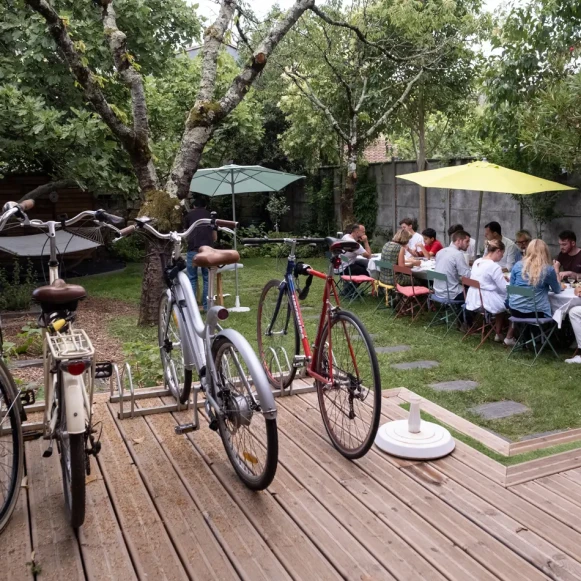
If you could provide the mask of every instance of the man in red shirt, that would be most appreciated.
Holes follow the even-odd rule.
[[[424,257],[429,258],[433,258],[443,247],[441,243],[436,239],[437,234],[435,230],[431,228],[426,228],[422,233],[424,244],[421,248]]]

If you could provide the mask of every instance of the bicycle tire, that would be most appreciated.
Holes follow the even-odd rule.
[[[60,456],[65,504],[71,526],[76,530],[83,525],[85,517],[86,467],[87,458],[85,450],[85,434],[69,434],[64,438],[62,434],[67,432],[66,414],[64,398],[60,396],[59,401],[60,418],[57,434],[59,440]],[[62,391],[59,389],[59,397]]]
[[[171,311],[173,315],[170,319],[169,325],[166,325],[166,318],[168,297],[165,291],[160,298],[158,317],[158,342],[162,364],[165,383],[173,395],[180,403],[185,404],[188,400],[190,396],[193,375],[192,370],[188,370],[184,368],[184,363],[183,352],[181,349],[181,338],[179,325],[180,315],[173,299]],[[179,347],[181,355],[176,357],[178,365],[174,362],[171,354]],[[179,373],[180,369],[183,373]]]
[[[259,302],[257,318],[257,334],[258,348],[260,360],[270,383],[276,389],[285,389],[290,386],[298,369],[293,365],[294,357],[300,353],[300,341],[299,332],[289,299],[288,289],[285,290],[282,301],[286,301],[286,309],[282,302],[276,323],[284,323],[288,333],[292,333],[292,337],[288,335],[267,336],[266,331],[271,325],[275,307],[278,298],[281,281],[275,279],[268,282],[263,288]],[[279,355],[283,355],[283,348],[287,353],[290,369],[284,358],[284,371],[281,363],[280,371],[270,348],[277,350]],[[289,326],[292,326],[292,331],[288,331]],[[280,333],[284,331],[282,330],[274,332]],[[280,378],[282,370],[282,381]],[[293,353],[288,353],[289,349]],[[284,341],[285,336],[288,340]]]
[[[338,311],[333,314],[331,321],[331,347],[333,364],[334,386],[330,388],[316,380],[317,393],[322,417],[325,428],[335,448],[348,459],[356,459],[364,456],[373,443],[378,429],[381,411],[381,384],[379,366],[371,338],[359,318],[347,311]],[[317,347],[314,371],[324,377],[329,377],[328,356],[328,333],[329,323],[327,319]],[[344,383],[348,382],[347,389],[337,386],[342,377]],[[345,361],[339,359],[343,353],[347,354]],[[340,414],[340,422],[335,419],[336,413]],[[343,391],[346,397],[339,399]],[[346,368],[351,362],[353,369]],[[361,383],[366,390],[361,390]]]
[[[278,462],[278,436],[276,418],[264,418],[259,409],[252,409],[249,405],[250,385],[247,379],[250,375],[244,358],[229,339],[219,336],[212,346],[212,352],[218,376],[221,383],[218,390],[222,395],[227,392],[226,398],[222,400],[222,416],[218,418],[218,429],[228,457],[236,473],[246,486],[252,490],[263,490],[269,486],[275,475]],[[238,365],[229,365],[225,359],[229,354],[231,358],[236,354],[244,374],[239,372],[235,379],[227,373],[234,367],[238,370]],[[240,438],[243,449],[242,454],[235,448],[234,439],[240,432],[244,432]],[[264,460],[260,462],[258,452],[265,449]],[[242,390],[238,387],[241,383],[246,387]],[[260,464],[260,469],[254,468]],[[245,380],[240,381],[241,375]],[[244,404],[244,411],[240,413]],[[248,421],[248,426],[243,425]]]
[[[12,455],[12,461],[8,471],[2,470],[0,474],[0,510],[0,533],[5,529],[15,508],[19,495],[24,468],[24,444],[21,426],[20,409],[20,402],[15,399],[18,395],[18,390],[11,375],[2,359],[0,359],[0,465],[4,465],[4,459]],[[4,475],[8,475],[7,482],[2,482]],[[9,434],[2,435],[5,429],[9,430]]]

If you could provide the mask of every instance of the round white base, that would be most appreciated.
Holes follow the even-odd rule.
[[[440,458],[452,452],[455,447],[455,442],[450,433],[444,427],[425,421],[421,421],[419,433],[411,433],[408,429],[408,419],[389,422],[380,426],[375,439],[375,444],[382,450],[392,455],[408,459],[425,460]]]
[[[249,309],[251,308],[238,306],[239,307],[234,307],[228,308],[228,311],[231,312],[247,312],[251,310]]]

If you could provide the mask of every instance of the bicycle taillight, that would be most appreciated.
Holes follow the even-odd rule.
[[[69,361],[62,361],[60,364],[60,369],[72,375],[76,376],[80,375],[86,371],[91,365],[91,360],[71,360]]]

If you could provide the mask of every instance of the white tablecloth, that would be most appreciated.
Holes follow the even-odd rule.
[[[368,271],[370,274],[370,276],[374,276],[373,272],[379,273],[380,268],[377,266],[376,262],[381,260],[381,253],[377,253],[373,254],[368,263]],[[412,271],[417,272],[428,270],[435,270],[435,260],[424,260],[420,266],[412,268]]]
[[[558,327],[560,328],[563,320],[570,309],[576,306],[581,306],[581,297],[576,297],[573,288],[567,288],[557,295],[549,291],[549,300],[554,320],[558,323]]]

